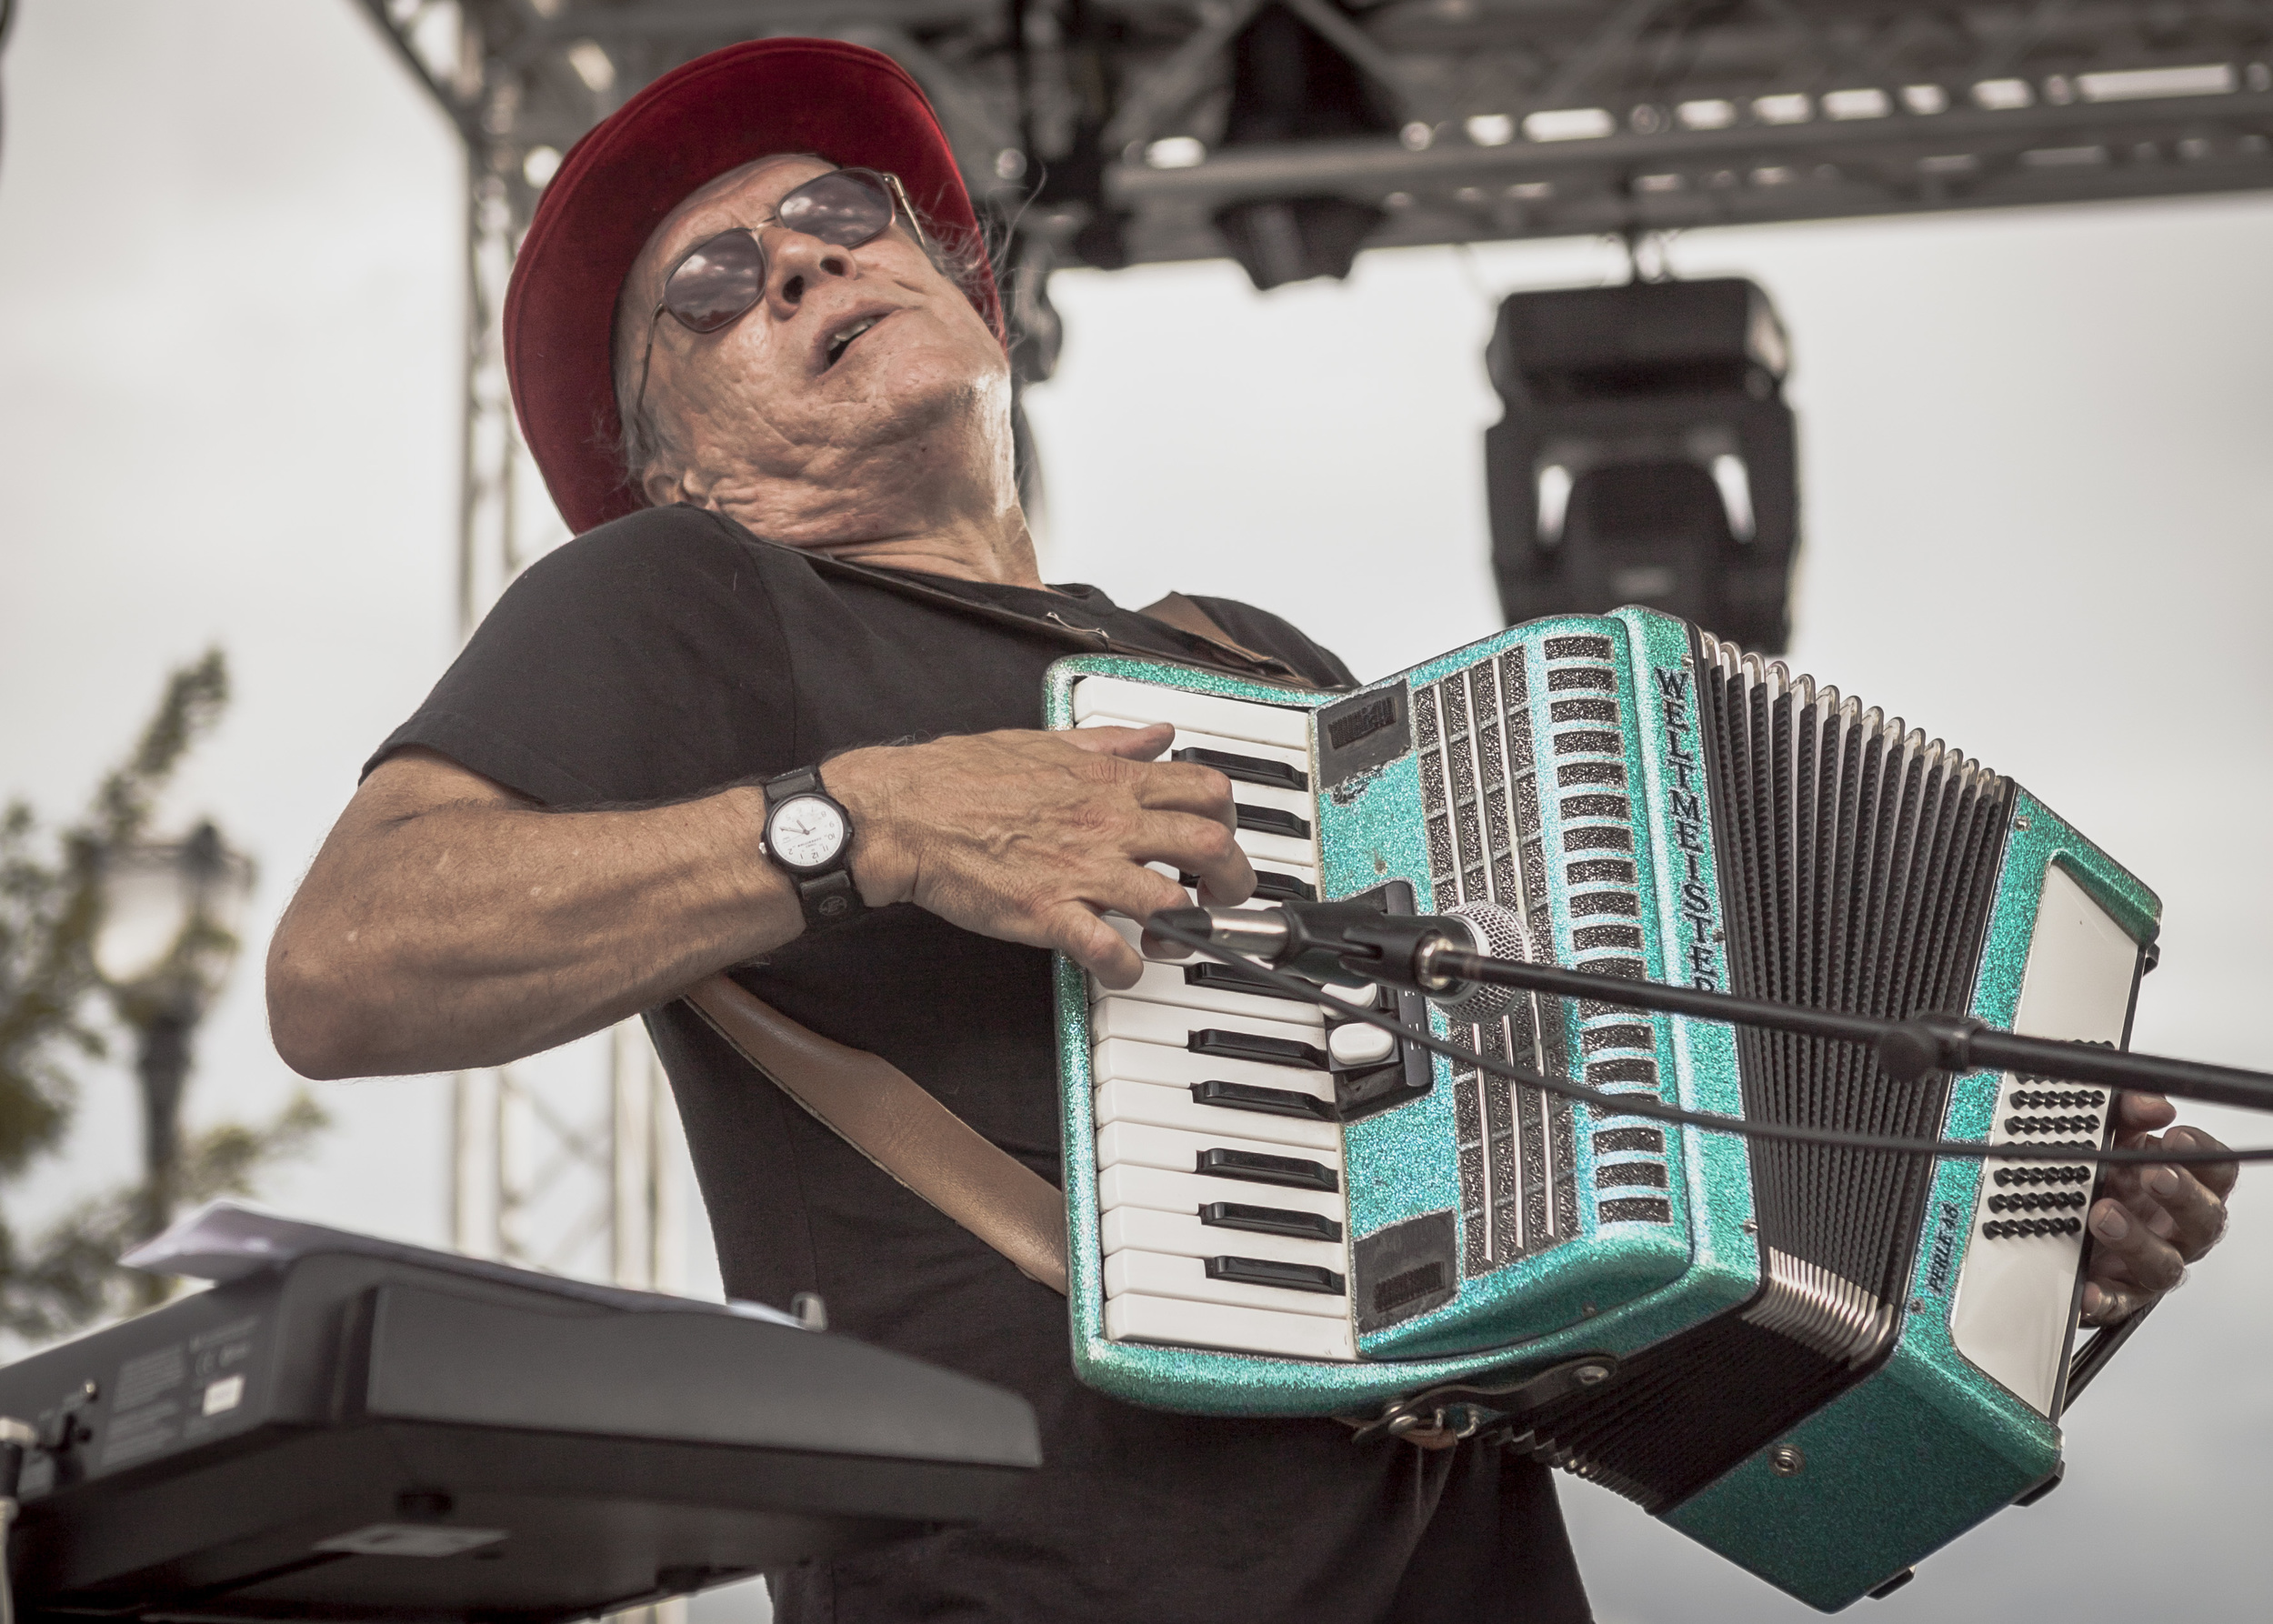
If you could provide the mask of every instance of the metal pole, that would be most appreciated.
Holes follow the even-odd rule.
[[[479,251],[481,239],[480,147],[469,142],[466,153],[464,230],[465,306],[459,555],[457,608],[459,642],[469,637],[479,617],[476,558],[479,502],[482,484],[478,472],[478,391],[486,311],[480,286]]]
[[[178,1007],[155,1012],[137,1023],[137,1073],[144,1111],[143,1185],[138,1196],[140,1228],[145,1238],[161,1232],[170,1221],[178,1195],[180,1163],[179,1115],[191,1060],[191,1036],[197,1018],[193,1011]],[[152,1307],[164,1300],[171,1287],[162,1276],[145,1275],[137,1278],[135,1289],[139,1307]]]

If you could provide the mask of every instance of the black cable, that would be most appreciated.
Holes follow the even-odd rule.
[[[1610,1092],[1496,1061],[1380,1012],[1354,1005],[1338,1007],[1336,1013],[1370,1024],[1456,1061],[1569,1099],[1605,1107],[1610,1112],[1755,1138],[1899,1154],[1968,1159],[2058,1162],[2086,1161],[2105,1165],[2207,1166],[2230,1162],[2273,1162],[2273,1147],[2228,1150],[2098,1149],[2085,1151],[2068,1146],[1921,1139],[1764,1122],[1669,1106],[1647,1094]],[[1164,922],[1157,914],[1143,927],[1149,933],[1237,967],[1284,995],[1316,1003],[1326,996],[1315,986]]]

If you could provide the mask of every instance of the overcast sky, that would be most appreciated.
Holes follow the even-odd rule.
[[[248,960],[203,1036],[194,1118],[271,1110],[293,1086],[264,1033],[256,952],[372,746],[415,706],[452,651],[460,304],[459,161],[452,136],[346,0],[25,0],[7,58],[0,187],[0,791],[63,815],[127,743],[167,670],[217,640],[233,660],[239,698],[185,775],[171,817],[208,812],[263,865]],[[1683,275],[1749,274],[1770,289],[1793,336],[1807,511],[1794,664],[1938,732],[2036,791],[2158,888],[2166,902],[2163,967],[2141,996],[2138,1045],[2238,1064],[2272,1065],[2268,986],[2268,598],[2273,598],[2272,197],[1694,233],[1673,250]],[[1031,397],[1052,493],[1046,572],[1140,603],[1171,587],[1240,596],[1285,612],[1372,677],[1496,627],[1487,567],[1479,435],[1497,414],[1479,359],[1496,293],[1614,276],[1610,253],[1584,242],[1368,255],[1351,279],[1257,296],[1223,263],[1056,278],[1069,334],[1060,376]],[[2156,1318],[2069,1419],[2067,1486],[1965,1538],[1868,1619],[2003,1619],[2022,1609],[2090,1620],[2258,1612],[2267,1579],[2259,1522],[2273,1496],[2273,1246],[2256,1176],[2245,1178],[2236,1237]],[[308,1217],[433,1241],[445,1238],[443,1084],[423,1079],[323,1087],[339,1128],[267,1194]],[[1805,1618],[1805,1611],[1599,1491],[1571,1484],[1564,1494],[1601,1618],[1617,1624]],[[132,1168],[134,1117],[122,1077],[95,1078],[69,1156],[16,1194],[12,1212],[35,1215]],[[2273,1127],[2206,1116],[2230,1138],[2273,1138]]]

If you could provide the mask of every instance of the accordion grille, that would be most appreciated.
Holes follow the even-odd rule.
[[[1435,907],[1488,900],[1517,911],[1529,925],[1545,917],[1547,887],[1524,650],[1517,647],[1413,691],[1412,703]],[[1452,1073],[1462,1211],[1462,1273],[1472,1278],[1572,1238],[1578,1228],[1572,1117],[1568,1102],[1461,1065]],[[1527,996],[1494,1019],[1453,1029],[1452,1038],[1496,1060],[1538,1071],[1559,1072],[1564,1065],[1557,1023],[1543,1022],[1538,998]]]

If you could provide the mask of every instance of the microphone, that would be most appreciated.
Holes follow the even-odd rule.
[[[1517,988],[1451,977],[1437,967],[1437,959],[1455,952],[1504,961],[1537,962],[1521,916],[1501,905],[1487,902],[1466,903],[1441,915],[1421,916],[1387,914],[1370,902],[1289,902],[1266,908],[1197,907],[1161,910],[1154,920],[1227,950],[1258,959],[1275,968],[1318,981],[1366,981],[1421,992],[1457,1021],[1475,1022],[1496,1018],[1524,994]]]

